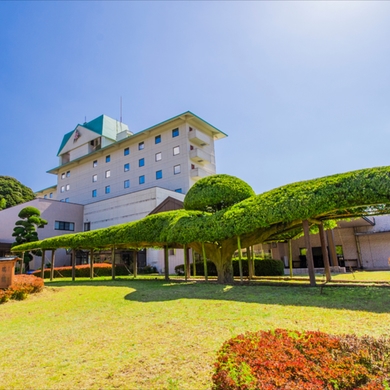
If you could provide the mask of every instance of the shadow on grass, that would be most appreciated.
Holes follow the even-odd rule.
[[[207,283],[197,281],[181,282],[176,281],[168,282],[162,280],[118,278],[117,280],[82,280],[73,282],[60,280],[46,283],[48,287],[92,286],[97,287],[124,287],[134,290],[123,297],[125,300],[139,302],[162,302],[176,300],[216,300],[242,302],[258,304],[328,308],[344,310],[355,310],[379,313],[390,313],[390,289],[373,286],[340,286],[310,287],[306,285],[242,285],[238,284],[230,285],[220,285],[213,282]]]

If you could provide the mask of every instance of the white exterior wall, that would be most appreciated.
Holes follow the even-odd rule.
[[[362,266],[366,269],[390,269],[389,263],[390,253],[390,215],[375,216],[375,226],[360,226],[356,228],[357,238],[360,242]],[[341,245],[343,249],[344,260],[358,260],[358,252],[355,235],[355,230],[352,228],[337,228],[333,230],[335,245]],[[293,256],[293,260],[299,260],[299,249],[305,247],[304,236],[292,241]],[[310,235],[311,247],[321,247],[319,235]],[[278,248],[285,244],[279,244]]]
[[[164,256],[164,250],[148,249],[147,252],[147,264],[153,267],[153,266],[157,268],[157,271],[161,274],[165,273]],[[184,263],[184,253],[183,249],[173,249],[174,254],[170,254],[168,259],[169,263],[169,274],[175,274],[175,268],[176,266]]]
[[[89,204],[84,206],[84,222],[91,222],[91,230],[110,226],[122,223],[129,222],[141,219],[146,216],[169,196],[182,201],[184,200],[184,195],[157,187],[152,188],[108,199]]]
[[[357,228],[358,238],[360,243],[363,267],[371,269],[389,269],[390,247],[390,215],[375,216],[375,225],[373,226],[361,227]]]

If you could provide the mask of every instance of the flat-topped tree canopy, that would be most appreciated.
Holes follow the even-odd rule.
[[[390,167],[378,167],[329,176],[321,178],[289,184],[264,193],[250,197],[234,205],[211,214],[206,212],[185,210],[176,210],[147,216],[141,220],[92,231],[49,238],[41,241],[23,244],[13,248],[14,252],[35,249],[71,248],[78,249],[87,248],[130,247],[137,248],[170,246],[179,247],[186,244],[198,251],[200,243],[206,243],[208,258],[218,264],[225,264],[237,248],[237,237],[241,237],[242,247],[271,240],[278,240],[296,236],[302,229],[302,221],[306,220],[321,221],[350,218],[359,216],[385,214],[390,213]]]
[[[193,185],[185,196],[184,207],[187,210],[197,210],[211,212],[215,212],[227,208],[248,198],[255,195],[255,193],[251,187],[244,181],[236,177],[225,174],[216,174],[204,178]]]

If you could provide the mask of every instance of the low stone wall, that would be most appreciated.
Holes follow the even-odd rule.
[[[308,274],[308,269],[306,268],[293,268],[293,274],[295,275]],[[336,267],[332,266],[330,269],[331,273],[346,273],[346,268],[337,266]],[[318,274],[325,274],[325,269],[323,268],[315,268],[315,273]],[[285,268],[284,271],[285,275],[289,275],[291,273],[290,272],[289,268]]]

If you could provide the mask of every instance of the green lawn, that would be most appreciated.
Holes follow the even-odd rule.
[[[20,302],[12,301],[0,306],[0,389],[209,389],[211,384],[212,365],[217,351],[223,342],[231,336],[250,330],[281,328],[304,330],[317,330],[333,333],[351,332],[376,336],[383,334],[390,336],[390,289],[383,287],[338,287],[313,288],[297,285],[285,286],[243,285],[227,286],[199,283],[166,283],[160,280],[134,280],[125,278],[115,281],[102,278],[96,280],[71,282],[62,280],[47,282],[45,291]]]

